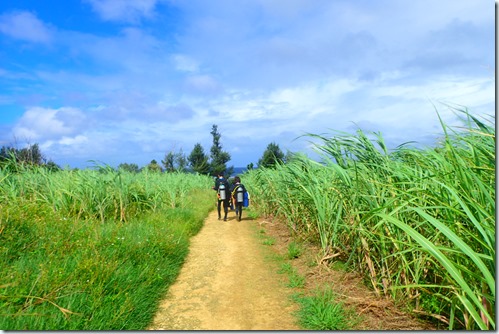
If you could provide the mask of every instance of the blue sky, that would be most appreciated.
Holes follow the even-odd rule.
[[[43,0],[0,1],[0,146],[23,147],[27,144],[38,143],[44,155],[59,165],[82,168],[93,165],[92,159],[115,167],[120,163],[135,163],[142,167],[154,159],[161,162],[167,152],[181,150],[188,156],[196,143],[200,143],[208,155],[212,143],[211,126],[217,123],[223,148],[233,156],[228,165],[244,167],[252,161],[255,165],[269,143],[276,142],[283,151],[299,151],[312,155],[308,138],[298,138],[306,133],[323,134],[335,130],[353,132],[359,127],[366,131],[380,131],[391,148],[410,140],[429,146],[442,134],[435,108],[449,125],[457,124],[454,113],[446,104],[465,106],[476,115],[495,115],[495,2],[491,0],[210,0]]]

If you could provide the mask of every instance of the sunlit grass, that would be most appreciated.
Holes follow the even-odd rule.
[[[323,259],[337,259],[350,269],[362,272],[377,293],[412,303],[415,312],[437,319],[447,329],[495,329],[495,137],[494,120],[480,120],[461,109],[463,128],[452,129],[442,124],[444,132],[441,142],[434,148],[419,149],[405,144],[389,152],[380,133],[367,134],[359,130],[356,134],[337,133],[333,136],[309,135],[321,143],[315,146],[324,155],[321,164],[304,157],[297,157],[292,161],[275,169],[260,169],[249,172],[245,177],[246,185],[252,188],[252,202],[262,215],[275,215],[283,217],[293,232],[321,246]]]
[[[103,171],[65,171],[54,173],[35,169],[10,173],[3,170],[0,175],[0,314],[0,328],[7,330],[140,330],[146,328],[167,288],[175,279],[188,251],[189,238],[198,232],[212,206],[211,180],[207,177],[177,174],[137,175],[117,172],[107,169]]]
[[[305,284],[306,280],[304,276],[299,274],[297,270],[288,262],[282,262],[278,271],[278,273],[282,274],[286,274],[288,281],[286,285],[287,287],[294,288],[303,288]]]
[[[335,331],[344,330],[351,330],[355,324],[359,322],[359,317],[341,303],[331,289],[328,288],[323,290],[316,290],[311,296],[296,296],[295,299],[300,306],[297,315],[300,324],[304,329],[311,330],[320,330],[327,331],[331,330]]]

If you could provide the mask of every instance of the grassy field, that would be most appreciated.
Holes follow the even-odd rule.
[[[208,176],[149,173],[129,174],[104,167],[94,170],[50,172],[42,168],[24,168],[20,166],[11,166],[0,171],[0,329],[8,330],[144,330],[153,317],[159,300],[176,277],[188,251],[189,239],[202,227],[203,221],[213,206],[212,181]]]
[[[452,129],[442,123],[443,135],[438,147],[421,149],[405,145],[389,152],[380,133],[367,134],[359,130],[356,134],[335,133],[331,136],[309,134],[323,158],[321,164],[302,156],[274,169],[259,169],[251,171],[244,176],[244,183],[251,190],[252,202],[261,214],[282,217],[297,238],[315,242],[321,246],[323,259],[342,263],[351,270],[361,272],[375,291],[405,303],[417,314],[436,321],[443,329],[495,329],[495,136],[494,119],[482,120],[462,111],[463,127]]]
[[[388,151],[380,134],[359,131],[355,134],[309,135],[324,158],[320,163],[301,156],[273,169],[259,169],[246,172],[242,181],[251,192],[252,209],[263,215],[276,215],[284,220],[297,238],[315,242],[321,246],[323,259],[361,273],[376,292],[404,302],[417,314],[435,321],[445,329],[495,329],[495,182],[495,119],[479,119],[463,111],[463,128],[450,128],[442,123],[443,136],[436,147],[423,149],[404,145]],[[44,169],[12,164],[0,168],[0,328],[6,330],[142,330],[150,323],[159,301],[177,275],[188,251],[189,238],[199,231],[207,214],[213,207],[212,178],[190,174],[144,172],[133,174],[102,167],[91,170],[67,170],[54,172]],[[329,306],[324,297],[303,299],[304,304]],[[309,317],[317,328],[325,328]]]

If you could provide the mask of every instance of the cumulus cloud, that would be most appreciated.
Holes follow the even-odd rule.
[[[29,42],[46,44],[52,41],[52,34],[51,30],[44,22],[40,20],[32,13],[25,11],[20,11],[18,12],[14,12],[6,13],[0,16],[0,32],[13,38]]]
[[[14,127],[13,130],[13,135],[17,138],[28,140],[40,141],[44,140],[57,139],[64,136],[70,136],[75,134],[82,130],[86,126],[85,122],[86,118],[85,114],[75,108],[70,108],[66,107],[58,109],[54,109],[38,107],[33,107],[26,111]]]
[[[44,151],[48,151],[52,153],[57,153],[58,151],[60,156],[63,151],[66,155],[67,154],[72,151],[74,155],[74,153],[78,151],[82,152],[82,148],[84,148],[89,141],[88,137],[81,135],[77,135],[73,137],[62,136],[62,138],[54,140],[47,140],[41,143],[40,148]]]
[[[62,158],[76,152],[81,156],[130,157],[160,155],[175,142],[187,151],[198,141],[209,148],[211,124],[220,124],[224,142],[239,161],[244,161],[245,154],[260,155],[271,140],[288,147],[301,146],[292,140],[306,132],[321,133],[332,129],[352,131],[357,124],[370,130],[380,130],[394,143],[421,138],[426,140],[440,129],[432,103],[449,102],[492,113],[495,101],[493,72],[486,67],[494,67],[494,16],[482,2],[464,0],[443,2],[431,0],[409,1],[292,0],[188,1],[146,0],[142,1],[84,0],[102,21],[92,20],[93,26],[77,25],[71,30],[53,30],[28,11],[18,17],[12,12],[0,16],[0,33],[22,41],[40,42],[55,41],[53,49],[21,59],[17,68],[18,47],[3,51],[7,59],[0,70],[0,102],[9,106],[20,100],[25,105],[52,105],[52,108],[29,108],[13,128],[18,136],[41,141]],[[452,121],[452,112],[442,110],[444,116]],[[33,100],[36,93],[45,98]],[[79,108],[57,108],[62,105]]]

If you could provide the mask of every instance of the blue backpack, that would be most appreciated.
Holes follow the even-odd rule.
[[[248,207],[249,205],[250,196],[247,190],[244,192],[243,199],[243,207]]]

